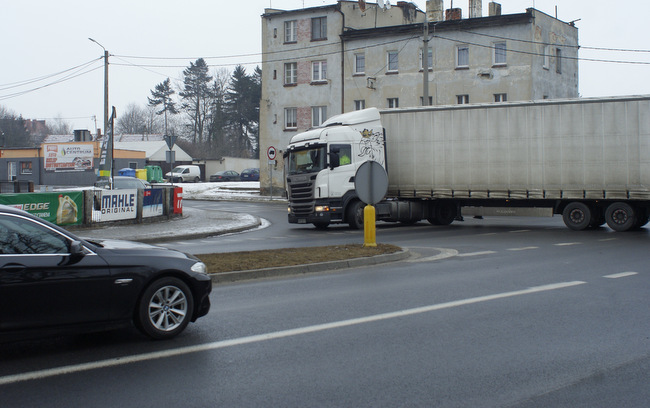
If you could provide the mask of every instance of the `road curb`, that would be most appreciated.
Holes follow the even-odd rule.
[[[396,253],[380,255],[369,257],[356,258],[345,260],[326,262],[271,268],[267,268],[243,271],[238,271],[210,274],[213,284],[231,283],[240,281],[265,278],[271,278],[329,271],[381,264],[403,260],[411,256],[409,250],[404,249]]]

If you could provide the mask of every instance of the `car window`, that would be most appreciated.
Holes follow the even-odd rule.
[[[65,254],[69,253],[69,240],[64,236],[42,225],[30,220],[21,217],[5,215],[0,215],[0,254]]]

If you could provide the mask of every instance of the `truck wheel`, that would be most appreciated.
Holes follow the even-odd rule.
[[[442,203],[438,204],[434,207],[432,216],[426,219],[432,224],[435,225],[448,225],[453,222],[457,215],[457,209],[455,204],[451,202],[446,203]]]
[[[588,206],[580,202],[570,202],[565,208],[563,212],[563,221],[568,228],[578,231],[586,229],[592,222],[592,211]]]
[[[622,202],[615,202],[607,207],[605,214],[606,221],[608,226],[615,231],[622,232],[632,229],[637,223],[637,217],[634,209],[629,204]]]
[[[362,229],[364,226],[363,211],[364,213],[364,206],[363,202],[359,201],[353,201],[348,207],[346,217],[349,225],[351,229],[356,229],[354,230]]]

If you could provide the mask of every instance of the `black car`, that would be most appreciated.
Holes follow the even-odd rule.
[[[223,171],[220,171],[210,176],[210,180],[211,182],[234,181],[240,181],[240,177],[239,173],[233,170],[227,170]]]
[[[207,314],[210,308],[209,294],[212,287],[205,265],[193,256],[165,248],[133,242],[112,240],[98,241],[84,240],[53,224],[11,207],[0,205],[0,339],[12,339],[61,332],[106,330],[133,324],[145,334],[154,339],[166,339],[174,337],[184,330],[189,323]]]
[[[259,168],[246,168],[248,169],[244,169],[240,175],[241,181],[259,181]]]

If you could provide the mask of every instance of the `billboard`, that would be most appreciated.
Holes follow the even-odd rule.
[[[47,171],[80,171],[93,169],[94,149],[94,144],[44,144],[44,169]]]
[[[0,195],[0,204],[3,204],[26,211],[33,215],[59,225],[80,225],[83,221],[83,192],[77,191],[75,192],[45,193],[36,193],[4,194]]]

